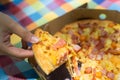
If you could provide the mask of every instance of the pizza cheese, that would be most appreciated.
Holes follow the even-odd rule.
[[[55,70],[58,67],[64,63],[66,63],[66,66],[72,78],[72,80],[120,80],[120,63],[119,65],[120,59],[120,24],[116,23],[112,21],[106,20],[82,20],[67,25],[53,36],[51,35],[47,32],[40,29],[38,29],[35,31],[35,35],[40,38],[40,42],[33,44],[32,48],[34,53],[35,58],[38,64],[46,74],[48,74]]]
[[[112,21],[106,20],[81,20],[67,25],[60,31],[53,36],[58,37],[58,36],[65,40],[70,44],[74,44],[73,48],[76,52],[76,55],[68,55],[69,57],[67,61],[66,66],[71,75],[73,79],[74,80],[120,80],[120,42],[120,24],[116,23]],[[81,62],[81,66],[80,64]]]
[[[68,56],[69,50],[67,48],[67,44],[65,40],[64,42],[64,40],[60,38],[56,38],[52,36],[47,32],[40,29],[38,29],[35,31],[35,35],[39,38],[40,38],[40,42],[39,42],[35,44],[33,44],[32,48],[34,53],[35,53],[34,55],[36,60],[38,64],[43,70],[46,74],[48,74],[54,70],[59,66],[64,63],[67,59],[67,54]]]

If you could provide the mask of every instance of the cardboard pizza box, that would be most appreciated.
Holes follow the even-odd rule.
[[[47,31],[53,35],[54,34],[62,28],[67,24],[80,20],[87,19],[94,19],[107,20],[111,20],[115,22],[120,23],[120,12],[111,10],[105,10],[93,9],[80,8],[76,9],[56,19],[40,27],[44,30]],[[69,73],[66,68],[64,64],[55,70],[54,72],[50,73],[50,75],[46,75],[37,64],[33,58],[28,61],[33,65],[33,67],[40,77],[44,80],[71,80],[70,74]],[[34,30],[33,31],[34,33]]]
[[[77,21],[85,19],[93,19],[108,20],[112,20],[112,21],[120,23],[120,12],[111,10],[105,10],[91,9],[79,8],[77,9],[76,9],[72,11],[71,12],[64,15],[63,16],[56,19],[42,26],[43,29],[50,32],[52,34],[56,33],[58,31],[63,27],[64,27],[64,25]]]

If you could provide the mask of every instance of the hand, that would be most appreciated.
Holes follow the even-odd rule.
[[[24,41],[32,43],[36,43],[40,40],[31,33],[18,24],[7,15],[3,13],[0,12],[0,55],[2,52],[2,55],[8,55],[20,58],[24,58],[28,57],[33,56],[33,54],[32,50],[26,50],[21,48],[17,48],[13,45],[10,43],[10,38],[11,34],[15,33],[16,34],[21,37]]]

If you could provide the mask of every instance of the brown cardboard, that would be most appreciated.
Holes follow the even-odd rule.
[[[56,19],[40,27],[42,28],[42,29],[47,31],[51,33],[52,34],[56,33],[58,31],[67,24],[80,20],[85,19],[100,19],[99,16],[101,14],[105,14],[106,16],[106,20],[111,20],[115,22],[120,23],[120,12],[108,10],[103,10],[91,9],[79,8],[77,9],[76,9]],[[39,67],[38,68],[36,64],[32,64],[35,66],[33,66],[38,74],[41,76],[43,76],[47,79],[45,80],[63,80],[63,78],[66,79],[64,78],[69,78],[70,80],[70,76],[69,74],[67,70],[66,72],[65,65],[63,65],[55,71],[49,75],[46,75]]]
[[[53,34],[58,31],[63,27],[64,27],[64,25],[74,22],[79,20],[86,19],[100,19],[99,16],[101,14],[105,14],[107,16],[106,19],[106,20],[110,20],[120,23],[120,13],[116,11],[107,10],[103,10],[89,9],[88,9],[81,8],[77,9],[73,11],[71,11],[71,12],[64,15],[63,16],[56,19],[42,26],[43,29],[50,32],[52,34]]]

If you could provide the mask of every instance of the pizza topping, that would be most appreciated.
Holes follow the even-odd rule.
[[[55,50],[57,50],[59,48],[63,47],[65,44],[66,46],[66,44],[65,40],[61,39],[59,39],[53,46],[52,44],[52,48]]]
[[[70,43],[74,44],[72,47],[76,53],[71,53],[70,56],[69,67],[71,67],[67,70],[69,70],[72,77],[74,77],[73,80],[81,80],[85,79],[90,80],[104,80],[108,79],[110,80],[114,80],[114,76],[116,79],[116,74],[120,72],[120,67],[119,62],[118,60],[120,57],[118,57],[119,55],[111,55],[114,54],[120,54],[120,44],[119,46],[120,40],[120,25],[114,23],[110,21],[89,20],[84,20],[86,21],[82,21],[68,25],[68,26],[65,27],[67,28],[69,25],[69,29],[66,29],[67,30],[63,31],[63,35],[67,35],[65,34],[69,35],[65,37],[65,40],[70,42]],[[77,61],[81,61],[82,63],[83,64],[79,66],[79,62]],[[116,56],[118,59],[115,58],[115,59],[111,56]],[[111,53],[113,54],[108,54]],[[77,28],[76,26],[77,24]],[[72,59],[71,57],[72,55]],[[81,76],[78,76],[79,75]]]
[[[107,51],[111,53],[114,54],[120,54],[120,50],[114,50],[111,49]]]
[[[102,60],[105,53],[103,52],[98,52],[96,55],[95,60]]]
[[[73,71],[78,77],[80,74],[80,69],[78,65],[78,61],[77,57],[73,56],[72,59],[73,67]]]
[[[117,43],[113,41],[112,41],[111,45],[114,50],[117,46]]]
[[[100,31],[101,29],[101,34],[99,34],[103,37],[106,37],[108,35],[107,31],[104,30],[104,27],[99,27]]]
[[[91,54],[95,54],[94,55],[98,54],[98,49],[94,47],[91,52]]]
[[[47,75],[49,74],[61,65],[67,61],[67,57],[68,53],[69,52],[67,43],[63,40],[64,39],[54,37],[47,32],[42,30],[43,29],[38,29],[35,31],[35,35],[39,37],[40,39],[41,37],[41,41],[37,43],[35,43],[32,45],[32,49],[35,54],[34,54],[36,61],[40,67],[46,74]]]
[[[96,80],[95,76],[93,76],[92,80]]]
[[[105,31],[109,34],[112,34],[116,31],[111,27],[105,27]]]
[[[98,54],[96,57],[96,60],[102,60],[103,56],[103,55]]]
[[[78,45],[76,44],[74,45],[72,45],[74,50],[77,52],[82,48]]]
[[[79,28],[78,31],[79,34],[81,35],[83,33],[82,29]]]
[[[86,40],[86,36],[84,35],[80,35],[80,41],[85,41]]]
[[[110,49],[112,42],[112,40],[108,38],[107,40],[106,38],[105,45],[105,50],[106,50]]]
[[[115,23],[110,23],[109,22],[108,27],[112,27],[115,26]]]
[[[69,29],[68,34],[73,35],[74,33],[71,29],[70,31]]]
[[[100,45],[101,45],[100,42],[100,41],[93,39],[91,40],[95,47],[96,45],[96,47]]]
[[[57,59],[57,65],[58,65],[64,62],[65,61],[66,61],[68,53],[67,52],[63,54],[62,54],[60,58],[59,59],[58,61]]]
[[[89,58],[93,60],[94,59],[96,58],[96,55],[91,53],[88,55]]]
[[[108,72],[107,75],[107,77],[111,79],[112,80],[114,80],[114,73],[112,72]]]
[[[86,67],[85,69],[85,73],[88,74],[92,73],[92,67]]]
[[[96,77],[101,78],[102,77],[102,73],[100,72],[96,72]]]
[[[96,49],[101,50],[103,47],[104,49],[104,42],[100,41],[97,41],[96,46],[95,44]]]
[[[89,36],[91,32],[90,26],[89,28],[84,28],[83,30],[83,34],[87,36]]]
[[[107,70],[105,69],[103,69],[102,71],[101,69],[102,75],[106,75],[107,74]]]
[[[93,73],[92,80],[96,80],[96,70],[97,69],[93,68]]]
[[[79,37],[77,35],[73,34],[74,35],[71,35],[73,45],[74,44],[80,43],[79,42]]]

